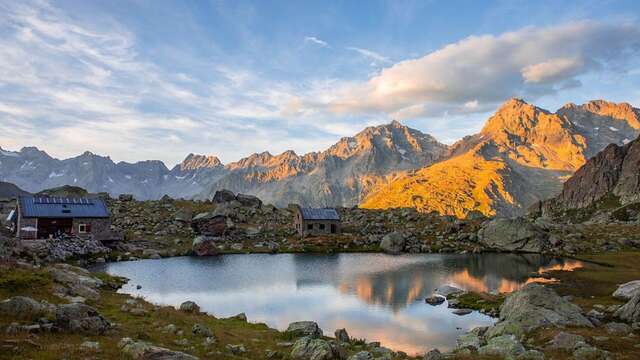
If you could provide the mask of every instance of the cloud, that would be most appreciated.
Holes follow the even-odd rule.
[[[630,60],[640,55],[640,27],[633,23],[614,24],[588,21],[541,28],[530,27],[497,35],[470,36],[462,40],[445,46],[420,58],[401,61],[381,70],[363,82],[354,81],[338,83],[327,96],[329,100],[320,102],[314,99],[302,100],[305,106],[337,114],[389,114],[399,116],[430,116],[454,112],[483,111],[512,96],[517,96],[532,99],[568,88],[580,85],[578,77],[593,72],[622,71]]]
[[[323,47],[327,47],[329,46],[327,42],[319,39],[316,37],[310,36],[306,36],[304,39],[305,42],[311,42],[315,44],[319,45]]]
[[[28,145],[38,146],[58,157],[74,156],[86,150],[111,156],[118,160],[161,159],[170,163],[177,163],[189,152],[214,153],[226,161],[235,160],[250,153],[266,150],[281,152],[294,146],[297,151],[311,151],[327,145],[337,137],[326,123],[299,123],[292,118],[305,112],[287,112],[288,106],[296,101],[293,94],[302,92],[299,88],[286,82],[262,78],[251,71],[233,64],[195,57],[187,52],[179,55],[207,70],[204,77],[201,73],[177,72],[141,55],[140,46],[135,36],[120,24],[104,20],[80,23],[60,9],[44,1],[0,4],[0,104],[0,144],[5,147],[19,148]]]
[[[380,54],[370,50],[356,47],[347,47],[346,49],[354,51],[372,60],[383,63],[391,63],[390,59]]]

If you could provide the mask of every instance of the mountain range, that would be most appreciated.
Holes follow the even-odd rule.
[[[257,195],[266,202],[280,206],[295,203],[311,206],[352,206],[360,204],[366,208],[415,207],[422,211],[437,211],[462,217],[474,209],[488,215],[517,215],[535,201],[553,196],[561,191],[563,181],[593,156],[609,144],[623,145],[636,137],[640,130],[640,110],[625,103],[617,104],[599,100],[580,105],[568,104],[553,113],[517,99],[510,99],[489,118],[481,132],[467,137],[450,146],[441,143],[431,136],[405,126],[396,121],[381,126],[369,127],[352,137],[345,137],[324,151],[299,155],[290,150],[276,156],[266,152],[253,154],[236,162],[224,164],[215,156],[189,154],[183,162],[169,170],[162,161],[114,162],[110,158],[86,152],[79,156],[62,160],[54,158],[34,147],[26,147],[16,152],[0,149],[0,181],[11,182],[30,192],[68,184],[82,187],[92,192],[132,193],[139,199],[156,199],[166,194],[178,198],[210,198],[216,190],[224,189]]]
[[[448,158],[431,166],[401,176],[373,191],[360,206],[367,208],[414,207],[424,212],[432,211],[464,217],[471,211],[479,211],[486,215],[514,216],[522,214],[527,207],[537,201],[554,196],[561,191],[563,182],[589,159],[609,144],[624,145],[636,137],[640,131],[640,110],[625,103],[617,104],[599,100],[580,105],[568,104],[553,113],[517,99],[511,99],[502,105],[488,120],[480,133],[464,138],[450,147]]]

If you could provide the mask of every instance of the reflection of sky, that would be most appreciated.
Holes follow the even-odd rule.
[[[379,254],[296,255],[292,254],[270,255],[255,254],[199,258],[189,257],[114,263],[104,265],[109,273],[125,276],[132,279],[121,291],[141,296],[155,303],[177,305],[186,300],[194,300],[203,310],[220,317],[231,316],[244,311],[252,322],[262,322],[282,330],[292,321],[311,320],[318,322],[328,336],[337,328],[346,328],[352,337],[382,342],[383,346],[411,353],[423,352],[431,348],[450,349],[455,343],[456,336],[477,326],[490,325],[494,320],[477,312],[464,316],[456,316],[445,304],[435,307],[425,304],[423,299],[441,285],[451,284],[471,290],[492,291],[512,290],[527,282],[530,274],[544,268],[563,266],[555,261],[536,256],[500,255],[420,255],[390,256]],[[143,286],[138,291],[135,287],[139,284]]]

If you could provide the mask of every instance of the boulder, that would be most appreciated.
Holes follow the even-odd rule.
[[[185,301],[180,305],[179,310],[184,312],[193,313],[198,313],[200,312],[200,308],[195,302],[191,301]]]
[[[118,198],[121,201],[133,201],[134,199],[134,195],[132,194],[120,194]]]
[[[319,338],[314,338],[309,336],[305,336],[297,340],[294,344],[290,355],[293,360],[332,360],[341,358],[341,354],[338,348],[327,341]]]
[[[631,298],[628,302],[617,310],[614,314],[614,316],[624,321],[632,323],[640,322],[640,292]]]
[[[439,305],[443,303],[446,299],[444,296],[434,295],[433,296],[427,297],[425,300],[426,303],[433,306]]]
[[[380,243],[380,248],[387,253],[393,254],[397,254],[401,253],[404,247],[405,243],[405,238],[401,233],[397,232],[393,232],[388,234],[383,237]]]
[[[632,329],[629,325],[622,323],[612,322],[605,324],[605,329],[608,334],[618,336],[625,336],[629,334],[632,330]]]
[[[357,353],[356,353],[348,358],[348,360],[373,360],[374,358],[370,351],[361,351]]]
[[[500,357],[504,358],[506,360],[512,360],[518,358],[518,356],[524,353],[525,349],[521,343],[512,335],[505,335],[501,336],[495,337],[488,341],[487,345],[483,346],[478,349],[478,353],[485,356]]]
[[[458,288],[453,286],[447,285],[443,285],[436,289],[436,294],[443,296],[446,298],[464,293],[464,290]]]
[[[513,334],[518,336],[544,326],[576,326],[593,327],[591,322],[581,314],[580,308],[564,299],[551,289],[536,283],[532,283],[507,296],[501,308],[499,322],[487,331],[487,337],[489,338],[506,334]]]
[[[640,280],[635,280],[623,284],[619,286],[615,292],[613,293],[613,297],[623,300],[629,300],[636,294],[640,294]]]
[[[177,221],[187,223],[191,221],[193,216],[191,210],[186,209],[183,209],[176,211],[174,215],[174,220]]]
[[[466,350],[469,350],[473,352],[478,350],[482,344],[482,339],[476,334],[469,332],[470,333],[463,334],[457,337],[456,342],[456,346],[454,350],[456,352],[462,352]]]
[[[103,282],[99,279],[94,277],[85,269],[65,264],[58,264],[49,271],[52,277],[55,281],[68,287],[68,292],[73,296],[80,296],[87,299],[95,300],[99,299],[99,293],[98,289],[103,286]]]
[[[119,342],[118,346],[128,357],[139,360],[198,360],[198,358],[194,356],[185,353],[164,348],[142,341],[135,341],[129,338],[124,338]]]
[[[312,321],[301,321],[290,323],[285,331],[286,334],[293,337],[305,337],[318,338],[323,336],[323,332],[318,325],[318,324]]]
[[[213,333],[210,328],[203,324],[194,324],[192,328],[192,333],[195,335],[201,336],[209,338],[209,337],[213,337]]]
[[[200,256],[212,256],[218,254],[218,244],[221,238],[206,236],[198,236],[193,240],[192,245],[192,250],[195,255]]]
[[[437,349],[432,349],[434,350],[431,350],[424,355],[423,360],[443,360],[445,359],[441,352]]]
[[[224,234],[227,229],[227,216],[219,214],[215,212],[209,212],[205,213],[201,213],[192,218],[191,225],[193,231],[197,234],[201,235],[214,236],[220,236]]]
[[[237,194],[236,198],[235,198],[242,206],[255,208],[259,208],[262,206],[262,202],[258,197],[251,195],[241,194]]]
[[[110,327],[110,323],[99,314],[97,310],[87,305],[80,303],[73,303],[58,306],[55,316],[55,323],[57,327],[74,332],[92,335],[100,335],[105,333]]]
[[[549,349],[557,349],[564,350],[569,352],[573,352],[578,346],[585,343],[584,337],[576,334],[569,333],[562,331],[555,336],[549,345]]]
[[[478,236],[482,244],[490,248],[501,251],[539,253],[548,250],[550,246],[548,239],[548,234],[540,228],[523,218],[516,218],[512,219],[504,218],[497,218],[488,222],[479,230]]]
[[[29,297],[16,296],[0,302],[0,315],[14,319],[35,320],[43,316],[46,311],[46,307],[39,302]]]
[[[236,196],[233,192],[229,190],[223,189],[224,190],[220,190],[216,191],[212,200],[213,202],[218,204],[222,203],[229,202],[236,200]]]
[[[350,338],[345,328],[341,329],[337,329],[334,333],[336,340],[340,342],[347,343],[350,341]]]

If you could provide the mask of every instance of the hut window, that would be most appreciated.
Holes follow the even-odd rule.
[[[320,230],[324,230],[325,228],[325,224],[319,224],[319,228]]]
[[[313,224],[308,224],[307,226],[307,230],[312,230],[313,228]]]
[[[85,224],[81,223],[83,224],[79,224],[79,233],[89,233],[91,230],[91,225],[89,224]]]

